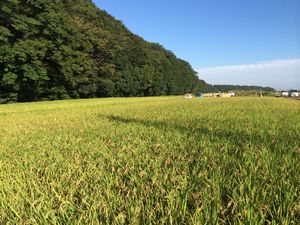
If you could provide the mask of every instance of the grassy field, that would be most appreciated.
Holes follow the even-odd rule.
[[[4,105],[0,105],[0,224],[288,224],[300,224],[300,101],[286,99],[264,98],[238,98],[185,99],[181,97],[158,97],[154,98],[98,99]]]

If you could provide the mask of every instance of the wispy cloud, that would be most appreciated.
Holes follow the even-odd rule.
[[[235,65],[231,65],[199,69],[197,70],[199,77],[209,83],[214,84],[228,84],[251,85],[270,86],[275,88],[282,89],[288,89],[292,88],[296,89],[300,89],[300,58],[298,59],[275,60],[271,61],[261,62],[253,64]]]

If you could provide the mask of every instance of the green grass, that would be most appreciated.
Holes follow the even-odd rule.
[[[217,98],[188,100],[181,97],[156,97],[154,98],[101,99],[64,101],[6,105],[0,105],[0,224],[288,224],[300,224],[300,101],[286,99],[264,98],[233,98],[227,99]]]

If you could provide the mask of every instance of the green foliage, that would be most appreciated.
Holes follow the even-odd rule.
[[[12,35],[9,29],[5,28],[7,27],[0,26],[0,43],[2,44],[6,44],[8,41],[10,36],[11,37]]]
[[[50,102],[0,105],[0,224],[250,224],[275,224],[298,225],[300,220],[300,162],[300,116],[299,112],[300,101],[280,98],[221,98],[185,99],[181,97],[150,97],[146,98],[119,98],[58,101]]]
[[[199,92],[205,93],[210,92],[226,92],[233,91],[240,96],[246,96],[257,95],[257,93],[261,93],[269,95],[275,91],[273,88],[269,87],[254,86],[232,85],[203,85],[198,87],[195,89]]]
[[[19,101],[34,101],[52,99],[100,97],[118,96],[174,95],[192,91],[200,83],[195,73],[188,63],[179,59],[172,53],[166,50],[158,44],[148,43],[138,36],[133,34],[121,23],[105,12],[100,10],[89,0],[68,1],[64,0],[31,0],[27,1],[13,0],[5,0],[0,3],[0,79],[1,81],[7,73],[18,75],[13,84],[7,85],[4,81],[0,83],[0,94],[2,102],[6,102],[3,96],[16,96],[12,99]]]
[[[15,74],[11,72],[7,72],[9,73],[5,73],[3,76],[2,81],[4,85],[11,85],[15,84],[15,82],[18,76]]]

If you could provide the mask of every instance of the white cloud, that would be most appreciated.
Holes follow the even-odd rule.
[[[232,65],[216,67],[199,69],[197,71],[200,78],[211,84],[224,84],[247,85],[252,85],[269,86],[280,89],[300,89],[300,58],[298,59],[276,60],[273,61],[261,62],[253,64],[236,65]]]

